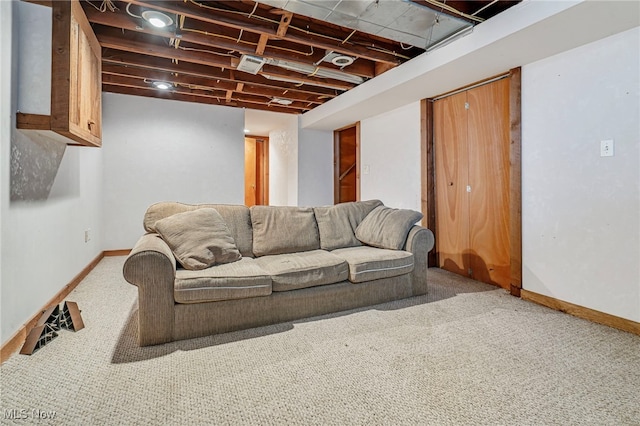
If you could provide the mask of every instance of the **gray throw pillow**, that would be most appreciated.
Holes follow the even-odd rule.
[[[331,206],[315,207],[313,208],[319,231],[320,237],[320,248],[324,250],[331,250],[348,247],[360,246],[361,242],[355,237],[355,232],[358,226],[365,217],[375,208],[383,204],[378,200],[367,200],[369,201],[349,202],[338,204]]]
[[[415,223],[422,219],[423,215],[419,212],[405,209],[395,209],[383,206],[379,206],[369,213],[362,221],[356,230],[355,236],[363,243],[372,246],[380,248],[400,250],[404,248],[408,233]]]
[[[240,259],[241,255],[237,248],[234,240],[224,220],[214,208],[203,208],[201,209],[176,214],[160,220],[155,223],[155,228],[162,238],[169,246],[177,259],[185,269],[194,270],[205,269],[216,264],[229,263]]]

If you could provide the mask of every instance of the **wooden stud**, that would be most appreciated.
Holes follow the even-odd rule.
[[[238,43],[229,40],[225,34],[217,34],[215,26],[199,23],[190,25],[195,31],[183,31],[180,38],[181,42],[192,43],[225,51],[235,51],[241,54],[257,54],[271,58],[296,62],[318,62],[325,54],[319,52],[309,56],[302,53],[295,53],[295,51],[303,52],[309,50],[308,47],[284,41],[277,41],[273,47],[268,46],[269,35],[261,35],[257,48],[254,43]],[[168,38],[174,37],[174,33],[147,26],[140,26],[123,11],[111,13],[103,13],[91,8],[87,8],[86,13],[90,22],[113,28],[96,28],[98,33],[117,35],[113,29],[117,28],[119,32],[123,29],[139,33]],[[348,73],[367,78],[373,78],[375,74],[375,62],[361,59],[348,67]],[[207,29],[206,34],[199,33],[199,28]],[[324,67],[320,64],[320,68],[336,69],[330,66]],[[262,48],[261,43],[266,44]]]
[[[129,0],[130,3],[160,11],[182,15],[186,17],[213,24],[225,26],[258,34],[264,34],[274,37],[278,37],[277,31],[269,27],[256,24],[252,21],[239,19],[223,13],[210,14],[204,13],[202,9],[189,4],[173,2],[154,2],[139,0]],[[397,57],[390,53],[382,52],[363,46],[348,44],[335,41],[329,41],[326,37],[322,37],[312,34],[303,34],[299,35],[288,32],[281,37],[285,40],[305,45],[311,45],[319,49],[330,50],[348,55],[367,59],[378,62],[386,62],[395,65],[400,63]]]
[[[269,39],[269,35],[262,34],[260,37],[258,44],[256,48],[255,53],[259,55],[263,55]]]
[[[432,231],[435,237],[437,237],[436,218],[435,165],[433,127],[433,103],[432,99],[422,99],[421,104],[421,206],[423,217],[422,225]],[[437,250],[435,248],[428,253],[428,267],[437,267],[439,263]]]
[[[265,104],[264,102],[254,103],[244,100],[232,101],[232,103],[224,104],[224,96],[218,97],[213,97],[200,93],[159,92],[145,88],[132,88],[108,84],[103,84],[103,91],[107,92],[127,94],[131,95],[148,97],[174,100],[188,102],[207,104],[232,106],[240,108],[246,108],[285,113],[290,114],[300,114],[306,111],[293,105],[287,106],[283,106],[272,104]]]
[[[283,38],[286,34],[293,15],[293,13],[289,12],[283,12],[281,18],[280,23],[276,32],[278,38]]]
[[[510,262],[510,273],[511,277],[510,293],[518,298],[522,285],[522,190],[521,169],[522,165],[521,158],[521,67],[511,69],[509,74],[510,84],[509,90],[510,132],[510,185]]]
[[[295,84],[291,83],[275,81],[269,81],[261,76],[241,72],[235,80],[228,69],[224,71],[217,67],[195,64],[186,62],[174,63],[167,59],[156,57],[150,57],[122,51],[118,51],[110,54],[103,58],[103,63],[108,64],[119,65],[129,67],[133,73],[133,68],[140,68],[146,70],[164,71],[186,76],[193,76],[205,78],[216,81],[241,82],[257,87],[276,90],[280,89],[292,92],[326,97],[329,99],[336,97],[337,93],[335,90],[308,85],[299,86]],[[144,73],[140,76],[144,77]]]

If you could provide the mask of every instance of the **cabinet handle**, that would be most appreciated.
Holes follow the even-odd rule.
[[[88,120],[87,125],[89,130],[93,130],[92,127],[92,126],[96,124],[95,121],[91,120]]]

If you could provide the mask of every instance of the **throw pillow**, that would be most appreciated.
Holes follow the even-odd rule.
[[[313,208],[319,231],[320,237],[320,248],[324,250],[331,250],[348,247],[360,246],[361,242],[355,237],[355,232],[358,226],[365,217],[376,207],[382,205],[382,202],[378,200],[367,200],[369,201],[349,202],[338,204],[331,206],[315,207]]]
[[[407,236],[410,230],[415,223],[422,219],[422,213],[416,211],[404,209],[395,209],[383,206],[379,206],[366,216],[355,231],[356,238],[365,244],[376,247],[381,248],[400,250],[404,248]]]
[[[160,220],[155,223],[156,230],[171,249],[177,259],[185,269],[194,270],[201,270],[217,264],[234,262],[240,259],[241,255],[237,248],[234,240],[224,220],[216,210],[211,208],[200,209],[176,214]]]

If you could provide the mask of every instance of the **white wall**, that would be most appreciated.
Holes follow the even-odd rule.
[[[17,25],[17,2],[0,2],[2,9],[2,143],[1,207],[2,227],[1,241],[2,253],[0,269],[2,280],[1,339],[4,343],[27,320],[68,283],[102,251],[101,229],[102,223],[101,207],[102,191],[102,150],[91,148],[67,147],[56,175],[50,195],[46,198],[34,200],[9,201],[10,174],[6,169],[9,164],[11,145],[27,147],[33,143],[27,133],[15,131],[15,112],[17,108],[17,99],[15,89],[19,85],[21,77],[17,72],[18,54],[30,54],[20,44]],[[90,229],[94,232],[91,241],[84,243],[84,229]],[[7,22],[7,14],[13,17],[12,25]],[[14,156],[10,161],[20,163],[21,159]],[[12,89],[7,94],[7,81]],[[11,102],[7,110],[8,98]],[[35,175],[39,170],[31,170]]]
[[[162,201],[177,201],[187,203],[221,203],[244,204],[244,114],[242,109],[106,93],[103,96],[104,208],[104,249],[130,249],[144,232],[142,224],[144,213],[150,204]]]
[[[334,200],[333,181],[333,133],[329,131],[323,131],[303,129],[298,129],[298,205],[306,206],[332,205]]]
[[[523,288],[538,293],[635,321],[640,321],[640,66],[640,29],[636,28],[617,35],[523,67],[522,75],[523,181]],[[600,157],[600,140],[615,140],[615,157]]]
[[[298,119],[296,115],[283,116],[279,128],[270,131],[269,136],[269,205],[293,206],[297,205],[298,147]]]
[[[445,46],[423,54],[394,68],[323,104],[304,114],[302,120],[304,128],[332,130],[426,98],[432,97],[498,74],[515,67],[521,66],[635,27],[640,25],[640,1],[603,1],[581,0],[553,1],[526,0],[474,27],[471,33]]]
[[[420,212],[421,206],[420,153],[420,102],[415,102],[386,113],[361,121],[361,200],[380,199],[388,207],[412,209]],[[367,166],[370,171],[366,173]]]
[[[3,270],[4,258],[4,248],[2,235],[5,235],[5,213],[8,209],[9,203],[9,163],[6,159],[10,158],[11,116],[12,101],[11,90],[11,78],[14,67],[12,61],[12,24],[13,2],[0,1],[0,308],[0,322],[4,325],[5,319],[2,315],[4,304],[4,287],[5,283]],[[4,342],[7,336],[14,332],[14,328],[8,327],[0,329],[0,342]]]

